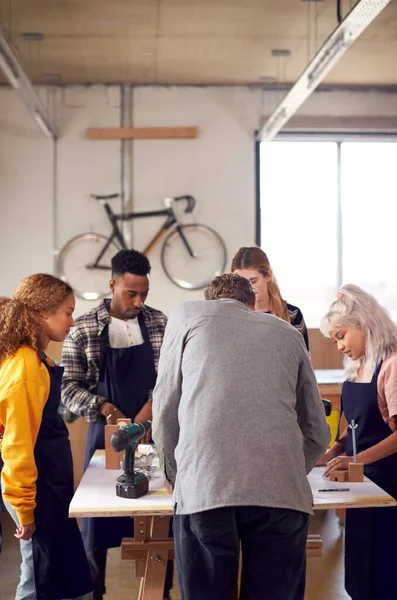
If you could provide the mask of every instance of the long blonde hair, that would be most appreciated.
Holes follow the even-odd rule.
[[[326,337],[330,337],[330,332],[336,328],[345,326],[363,330],[366,334],[365,352],[363,356],[354,361],[345,355],[344,364],[348,379],[355,380],[360,369],[365,368],[368,372],[373,373],[378,363],[386,357],[389,353],[397,350],[397,327],[387,312],[377,301],[374,297],[356,285],[348,284],[340,288],[337,300],[332,303],[327,314],[321,319],[320,330]]]
[[[271,277],[268,283],[269,302],[270,312],[274,315],[290,323],[291,322],[286,301],[282,297],[277,281],[272,271],[269,260],[265,252],[260,247],[241,247],[232,260],[231,271],[246,269],[255,269],[265,277],[271,272]]]
[[[22,345],[27,345],[37,350],[44,350],[45,330],[43,324],[42,314],[47,312],[51,313],[59,307],[69,295],[73,293],[73,289],[65,282],[49,274],[35,274],[27,277],[19,283],[12,298],[0,297],[0,367],[6,358],[14,355]]]

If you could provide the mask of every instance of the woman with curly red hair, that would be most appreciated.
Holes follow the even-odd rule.
[[[73,495],[73,466],[67,428],[58,413],[61,393],[62,368],[55,365],[45,354],[45,349],[50,341],[62,342],[72,326],[75,303],[72,287],[50,274],[36,274],[26,278],[18,285],[13,298],[0,297],[0,448],[3,465],[1,481],[4,502],[17,527],[15,537],[19,539],[22,559],[20,581],[16,594],[16,600],[59,600],[79,598],[91,592],[92,583],[84,548],[76,520],[68,518],[69,505]]]

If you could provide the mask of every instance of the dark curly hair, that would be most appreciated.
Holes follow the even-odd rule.
[[[0,367],[6,358],[13,356],[22,345],[27,345],[37,350],[44,350],[43,346],[45,337],[42,314],[48,312],[56,311],[59,307],[73,291],[69,284],[49,274],[40,273],[29,276],[20,282],[15,291],[13,298],[0,297]]]
[[[151,267],[149,260],[143,253],[133,249],[127,249],[121,250],[111,259],[112,276],[117,275],[123,275],[127,273],[140,276],[146,276],[150,273]]]
[[[251,307],[255,304],[256,294],[249,280],[248,279],[237,274],[227,273],[216,277],[211,281],[205,292],[205,300],[216,300],[226,298],[237,300],[245,304],[246,306]]]

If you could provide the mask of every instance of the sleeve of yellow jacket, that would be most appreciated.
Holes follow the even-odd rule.
[[[28,525],[34,521],[34,511],[36,504],[36,489],[37,471],[34,454],[34,450],[42,419],[43,410],[49,395],[50,383],[48,371],[33,349],[26,347],[21,347],[15,355],[4,362],[0,370],[0,427],[4,431],[1,448],[1,452],[4,465],[2,473],[3,493],[4,499],[13,507],[16,512],[20,525]]]

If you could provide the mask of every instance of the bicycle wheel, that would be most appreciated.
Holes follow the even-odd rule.
[[[188,251],[177,228],[168,235],[163,244],[161,255],[161,263],[166,274],[172,282],[183,289],[196,290],[206,287],[213,278],[223,272],[225,267],[227,258],[226,247],[221,237],[212,229],[204,225],[196,224],[179,226],[194,254],[193,258]]]
[[[111,274],[111,259],[121,248],[114,242],[110,243],[101,259],[96,267],[93,266],[99,256],[107,243],[108,239],[105,235],[92,233],[85,233],[77,236],[73,238],[61,249],[58,260],[59,272],[61,278],[69,283],[73,288],[76,296],[82,299],[89,300],[97,300],[104,297],[110,293],[109,288],[109,282]]]

